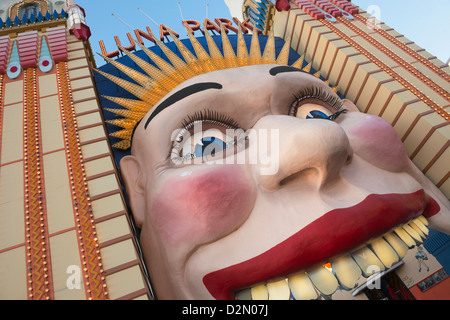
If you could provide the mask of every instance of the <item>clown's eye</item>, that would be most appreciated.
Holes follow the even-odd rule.
[[[292,104],[289,110],[289,115],[304,119],[320,119],[335,120],[342,112],[343,102],[334,92],[323,87],[307,87],[302,89],[294,95],[296,99]]]
[[[212,128],[206,129],[204,124],[201,122],[196,122],[194,126],[194,132],[186,131],[180,133],[183,135],[178,137],[172,151],[172,159],[178,157],[188,160],[198,158],[215,156],[217,154],[225,150],[232,145],[233,137],[229,136],[225,133],[218,129]]]
[[[182,129],[176,131],[172,138],[173,144],[170,156],[171,161],[176,165],[181,164],[198,164],[210,161],[218,160],[234,154],[244,148],[246,139],[244,131],[236,127],[234,122],[229,119],[221,118],[208,119],[203,115],[198,114],[188,120],[191,122],[185,122]],[[210,111],[209,116],[213,115]]]
[[[314,104],[310,103],[306,103],[296,108],[295,116],[302,119],[329,119],[329,118],[332,114],[332,112],[328,109],[319,105]]]
[[[219,138],[215,137],[204,137],[198,142],[196,144],[194,148],[194,153],[196,157],[206,157],[215,155],[215,154],[224,150],[227,148],[227,143]]]

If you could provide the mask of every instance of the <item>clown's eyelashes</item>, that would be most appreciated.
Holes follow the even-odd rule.
[[[170,155],[170,159],[174,165],[201,163],[211,160],[215,160],[234,154],[244,146],[246,138],[243,131],[235,120],[229,117],[212,110],[206,110],[194,113],[192,116],[187,116],[182,123],[182,128],[175,132],[172,137],[173,145]]]
[[[289,110],[289,115],[304,119],[309,119],[316,118],[323,119],[334,120],[338,117],[332,117],[335,110],[339,111],[343,107],[343,102],[338,96],[321,87],[307,87],[302,89],[296,94],[294,96],[295,100],[292,104]],[[341,114],[340,111],[337,115]]]

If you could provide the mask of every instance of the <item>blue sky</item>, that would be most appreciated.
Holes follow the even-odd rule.
[[[180,2],[184,19],[190,19],[203,22],[207,15],[211,19],[220,17],[231,18],[230,14],[223,0],[124,0],[76,0],[77,3],[85,9],[87,23],[91,29],[92,33],[90,40],[94,53],[100,52],[99,40],[103,40],[108,51],[109,52],[117,49],[114,38],[116,34],[124,46],[129,45],[126,35],[127,32],[131,32],[134,38],[133,29],[138,28],[144,30],[148,25],[156,35],[159,29],[142,11],[159,24],[164,24],[180,34],[181,38],[186,37],[178,4]],[[450,58],[450,22],[448,16],[450,9],[450,1],[446,0],[352,0],[355,4],[365,10],[371,5],[378,6],[382,21],[445,62]],[[103,64],[103,60],[97,56],[96,60],[99,66]],[[151,42],[144,41],[148,47]],[[124,23],[116,18],[120,18]]]

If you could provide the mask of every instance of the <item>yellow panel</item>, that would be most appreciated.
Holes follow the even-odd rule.
[[[74,42],[68,43],[67,48],[68,51],[77,50],[83,50],[84,48],[83,43],[81,41],[78,41]]]
[[[0,300],[27,300],[27,283],[26,258],[25,247],[23,246],[1,253],[0,254]]]
[[[403,89],[404,87],[396,81],[392,81],[381,85],[375,96],[374,100],[372,102],[369,107],[368,113],[376,115],[378,115],[381,113],[382,109],[386,103],[392,92],[398,90]]]
[[[21,162],[11,164],[0,167],[0,246],[0,250],[16,245],[24,243],[25,239],[24,213],[23,176],[23,163]]]
[[[430,109],[424,103],[420,102],[416,102],[407,106],[401,115],[398,121],[394,126],[395,131],[396,130],[400,137],[403,137],[415,119],[416,119],[417,115]],[[409,156],[414,150],[410,149],[408,144],[406,144],[405,147]],[[429,126],[428,129],[429,131]],[[414,146],[409,146],[412,147]]]
[[[67,165],[65,151],[59,151],[44,156],[43,165],[44,163],[44,174],[46,197],[45,195],[47,209],[48,225],[50,234],[73,227],[75,226],[71,191],[69,182]]]
[[[96,228],[98,236],[100,243],[103,243],[110,240],[118,238],[122,236],[131,234],[127,218],[123,214],[121,216],[101,222],[96,224]]]
[[[436,184],[437,183],[447,174],[449,170],[450,156],[450,149],[448,146],[445,151],[426,173],[427,177],[433,182]],[[449,193],[445,193],[448,198],[450,195]]]
[[[92,81],[90,77],[86,77],[88,78],[83,78],[71,81],[71,86],[72,90],[76,90],[82,88],[91,87],[92,85]]]
[[[87,56],[86,55],[84,51],[85,50],[74,50],[76,51],[72,51],[68,52],[68,59],[70,60],[79,58]]]
[[[420,119],[411,131],[407,137],[404,142],[405,148],[414,152],[417,147],[428,134],[437,121],[445,121],[441,116],[436,113],[434,113],[421,117]],[[435,150],[434,154],[439,150]]]
[[[321,69],[322,72],[323,70],[323,76],[328,79],[329,72],[331,71],[331,64],[335,56],[337,49],[335,45],[333,43],[336,41],[328,41],[328,45],[325,54],[322,64]],[[330,35],[326,34],[328,35],[324,35],[325,39],[326,38]]]
[[[393,95],[390,101],[383,114],[383,118],[387,121],[392,124],[393,122],[396,118],[404,104],[417,99],[418,98],[409,91],[405,91]]]
[[[73,99],[75,102],[79,100],[91,98],[95,97],[95,93],[94,89],[90,88],[88,89],[80,90],[72,92]]]
[[[93,180],[89,180],[88,183],[89,192],[91,196],[92,197],[111,191],[113,191],[119,189],[119,188],[115,174],[110,175],[98,178]]]
[[[102,158],[91,161],[85,163],[85,167],[86,175],[88,178],[95,175],[112,170],[114,170],[114,169],[111,158],[109,157],[105,157],[103,158]]]
[[[1,162],[2,164],[22,159],[23,157],[23,103],[18,103],[20,104],[11,105],[3,108],[3,126],[2,133],[1,156]]]
[[[70,70],[69,71],[69,75],[70,79],[80,78],[81,77],[90,77],[91,75],[89,68],[78,68],[80,69]]]
[[[273,28],[275,37],[281,37],[281,39],[284,35],[285,26],[288,15],[288,12],[284,11],[280,12],[276,11],[275,14],[273,22],[274,20]]]
[[[360,110],[366,110],[367,107],[375,93],[378,85],[381,81],[385,80],[392,79],[387,73],[381,71],[370,75],[369,76],[359,97],[357,101],[355,101],[357,105]]]
[[[77,121],[78,127],[81,127],[94,124],[101,123],[102,121],[101,117],[99,113],[100,112],[94,112],[92,113],[91,113],[80,116],[77,117]]]
[[[96,219],[121,211],[125,209],[124,204],[122,198],[120,194],[115,194],[110,196],[93,201],[91,204],[94,216],[95,220]]]
[[[446,143],[450,140],[450,126],[447,126],[437,129],[431,136],[413,159],[414,163],[421,169],[425,168]],[[441,180],[446,173],[447,172],[442,172]],[[440,179],[434,182],[436,183],[440,181]]]
[[[101,138],[106,136],[104,130],[103,125],[99,125],[97,126],[85,129],[79,131],[79,137],[81,142],[89,141],[95,139]]]
[[[334,63],[332,69],[329,73],[328,80],[330,80],[333,85],[337,83],[342,72],[346,65],[346,61],[348,61],[347,56],[350,54],[357,53],[356,49],[355,49],[351,47],[347,47],[349,48],[345,48],[339,49]]]
[[[101,249],[101,253],[103,264],[104,270],[106,271],[113,268],[118,266],[138,259],[132,239],[129,239],[124,241],[111,245],[105,247]]]
[[[91,99],[93,100],[83,101],[85,102],[74,103],[75,112],[78,114],[79,113],[80,113],[93,110],[98,110],[99,108],[96,99]]]
[[[88,63],[86,59],[75,59],[77,60],[72,60],[68,61],[68,68],[69,70],[80,67],[87,66],[88,66]]]
[[[145,286],[140,269],[138,265],[115,273],[114,273],[106,277],[106,281],[109,292],[110,299],[116,299],[145,288]]]
[[[57,79],[56,74],[47,74],[49,75],[44,75],[39,77],[38,79],[39,85],[39,96],[43,97],[45,96],[52,95],[56,95],[58,92]]]
[[[77,240],[77,234],[75,230],[73,230],[51,237],[50,238],[50,252],[55,300],[65,300],[86,299],[83,277],[82,267]],[[79,282],[79,288],[76,287]]]
[[[85,159],[110,152],[107,141],[99,141],[97,142],[85,145],[84,144],[81,148],[83,156],[84,160]]]
[[[5,90],[4,105],[7,105],[18,102],[23,101],[23,80],[19,80],[19,81],[10,82],[5,84]]]
[[[59,102],[58,96],[55,95],[40,99],[41,128],[43,153],[46,153],[51,151],[58,150],[65,147],[64,146],[63,130],[62,126]]]
[[[364,62],[368,61],[368,60],[364,55],[360,54],[359,55],[353,56],[348,58],[342,74],[338,84],[338,91],[342,93],[346,93],[349,89],[348,89],[351,84],[352,78],[356,75],[354,74],[358,67],[358,65]]]

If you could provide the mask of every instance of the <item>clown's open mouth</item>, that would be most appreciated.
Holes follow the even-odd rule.
[[[428,234],[426,218],[436,214],[440,209],[436,202],[422,190],[409,194],[400,194],[370,195],[362,202],[352,207],[332,210],[287,239],[258,256],[234,265],[207,274],[203,279],[204,284],[215,299],[249,298],[258,299],[316,299],[319,295],[328,296],[334,293],[340,284],[342,289],[350,290],[354,288],[358,279],[362,275],[368,278],[373,272],[385,270],[404,257],[407,250],[422,242]],[[328,263],[332,271],[322,265]]]

